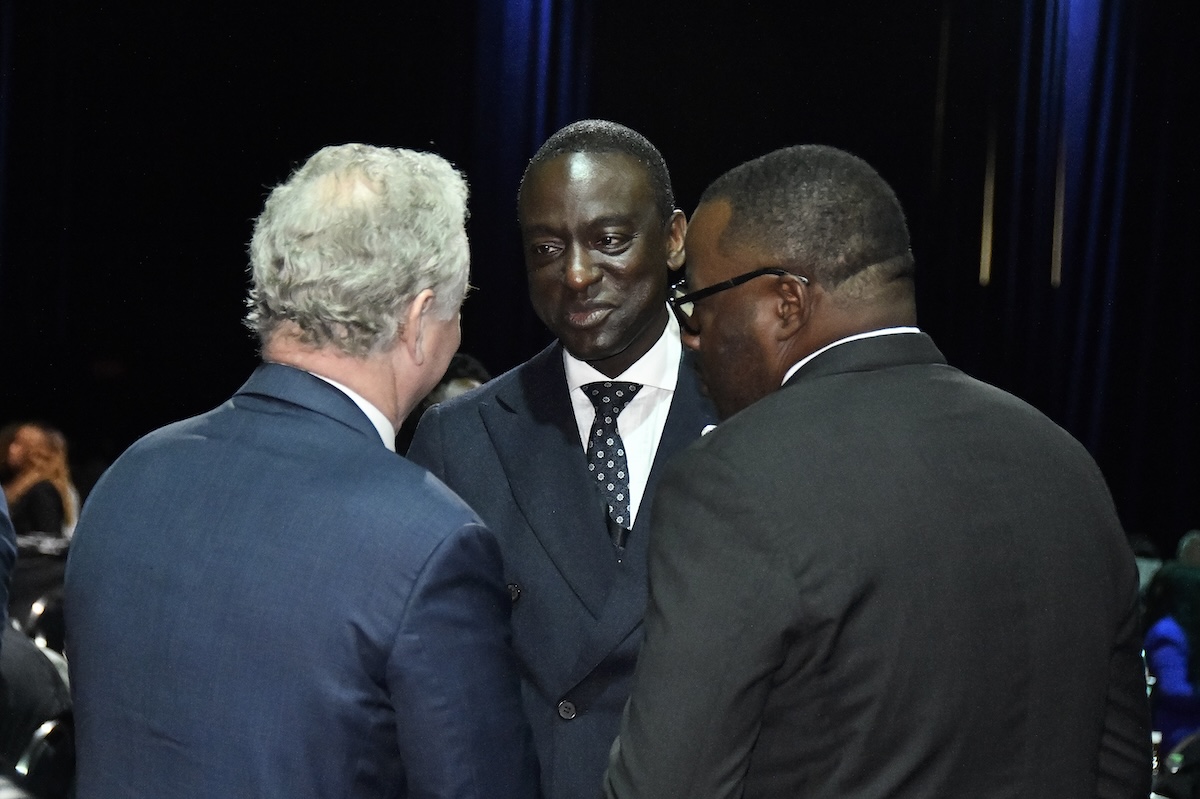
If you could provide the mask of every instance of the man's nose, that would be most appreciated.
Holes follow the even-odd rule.
[[[564,281],[569,287],[575,290],[581,290],[598,281],[602,273],[601,269],[591,262],[585,249],[581,247],[573,247],[569,249],[565,268]]]

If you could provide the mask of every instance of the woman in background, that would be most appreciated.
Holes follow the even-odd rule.
[[[0,451],[4,456],[1,483],[8,503],[12,522],[18,537],[38,534],[53,539],[66,539],[74,527],[78,501],[71,483],[67,461],[65,438],[57,431],[37,423],[24,423],[0,429]]]
[[[1200,729],[1200,655],[1200,568],[1170,561],[1155,574],[1147,588],[1146,599],[1146,621],[1148,625],[1145,641],[1145,651],[1148,669],[1154,680],[1151,696],[1154,729],[1163,735],[1161,752],[1169,753],[1188,735]]]

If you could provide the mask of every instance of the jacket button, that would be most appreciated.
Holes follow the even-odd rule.
[[[577,711],[574,703],[568,700],[563,700],[558,703],[557,709],[559,716],[564,720],[571,720],[575,718],[577,714]]]
[[[522,589],[520,585],[516,583],[508,583],[507,587],[511,600],[515,604],[520,597],[522,592]]]

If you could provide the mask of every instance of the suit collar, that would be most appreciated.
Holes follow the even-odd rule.
[[[277,363],[264,363],[259,366],[235,395],[260,396],[292,404],[326,416],[360,433],[381,445],[380,435],[372,423],[350,397],[328,382],[301,369]]]
[[[895,366],[925,363],[946,364],[946,359],[926,333],[888,335],[843,342],[819,354],[799,369],[784,385],[791,386],[808,379],[844,372],[867,371]]]

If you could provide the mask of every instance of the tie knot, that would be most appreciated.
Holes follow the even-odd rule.
[[[594,406],[598,414],[609,414],[615,417],[626,407],[643,385],[630,382],[601,381],[583,385],[584,391]]]

